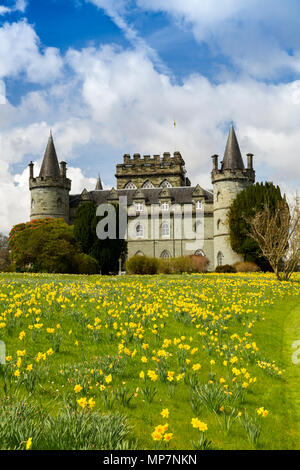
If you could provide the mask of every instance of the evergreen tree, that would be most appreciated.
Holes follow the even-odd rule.
[[[96,229],[97,225],[101,218],[96,216],[96,208],[92,202],[87,202],[78,207],[76,214],[74,229],[74,235],[82,248],[83,252],[95,258],[99,264],[100,268],[102,274],[117,273],[119,266],[119,259],[121,259],[124,264],[127,252],[127,243],[125,239],[119,237],[119,208],[117,204],[115,204],[116,221],[116,239],[110,239],[100,240],[97,236]]]
[[[250,186],[238,194],[231,206],[228,217],[230,233],[230,240],[232,249],[237,253],[243,255],[245,261],[253,261],[264,271],[271,270],[270,264],[263,256],[256,242],[249,236],[250,228],[249,218],[250,219],[267,205],[271,210],[275,211],[277,202],[284,199],[281,194],[280,188],[273,185],[273,183],[267,182],[265,183],[258,183]]]

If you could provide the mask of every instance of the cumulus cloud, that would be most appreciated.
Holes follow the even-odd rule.
[[[5,23],[0,29],[0,78],[7,77],[15,77],[24,72],[29,82],[43,84],[53,81],[61,75],[62,71],[63,62],[58,50],[55,48],[49,47],[42,50],[39,39],[32,26],[25,21],[14,23]]]
[[[19,11],[23,13],[25,12],[27,5],[27,1],[25,0],[17,0],[14,6],[10,7],[0,5],[0,15],[4,15],[10,13],[14,11]]]
[[[0,154],[0,192],[6,197],[0,211],[0,231],[8,231],[13,224],[29,219],[28,163],[31,159],[37,162],[35,172],[41,163],[50,128],[52,128],[59,159],[69,162],[68,173],[73,182],[72,193],[81,193],[83,188],[92,189],[97,181],[85,175],[89,156],[86,149],[93,144],[102,156],[94,164],[93,170],[102,172],[101,167],[108,162],[111,166],[111,180],[104,183],[114,185],[114,164],[111,159],[112,153],[121,155],[128,152],[151,154],[180,150],[193,184],[199,183],[205,187],[210,187],[211,155],[215,153],[223,154],[228,130],[231,120],[236,123],[242,153],[254,152],[258,180],[271,179],[290,191],[297,186],[300,176],[299,156],[300,140],[299,134],[300,120],[300,81],[295,80],[289,83],[264,83],[244,74],[235,79],[228,78],[214,84],[200,74],[192,74],[176,85],[163,70],[158,70],[146,48],[119,49],[111,45],[70,50],[63,56],[56,50],[43,49],[33,27],[24,21],[0,27],[0,77],[26,76],[26,80],[46,85],[37,91],[25,93],[18,105],[8,102],[0,106],[0,127],[1,131]],[[120,10],[125,16],[124,6],[120,4]],[[174,118],[176,122],[176,129],[172,126]],[[17,163],[19,171],[14,170]]]

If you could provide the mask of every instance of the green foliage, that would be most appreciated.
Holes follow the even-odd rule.
[[[76,215],[74,227],[74,236],[79,243],[84,253],[97,260],[102,274],[117,273],[119,268],[119,258],[124,262],[127,254],[127,243],[125,239],[109,239],[101,240],[97,237],[96,228],[100,218],[96,216],[96,206],[91,202],[86,202],[79,206],[76,212]],[[119,232],[119,214],[118,205],[115,205],[116,221],[116,231],[117,237]]]
[[[8,237],[0,233],[0,271],[9,271],[10,261],[9,254]]]
[[[9,246],[11,250],[11,258],[17,270],[22,271],[40,272],[63,273],[98,273],[96,261],[82,254],[73,234],[73,228],[66,223],[63,219],[45,218],[35,220],[14,226],[10,233],[9,240]]]
[[[126,264],[126,269],[129,273],[134,274],[155,274],[158,272],[159,264],[159,260],[155,258],[151,258],[149,257],[136,255],[128,260]]]
[[[277,202],[283,200],[279,186],[275,187],[270,181],[265,183],[258,183],[250,186],[240,193],[239,193],[231,206],[228,218],[230,233],[230,240],[232,249],[236,252],[244,256],[245,261],[251,261],[256,263],[263,271],[271,270],[270,264],[262,255],[260,250],[256,242],[249,236],[250,228],[249,220],[253,217],[267,205],[273,210],[275,210]]]

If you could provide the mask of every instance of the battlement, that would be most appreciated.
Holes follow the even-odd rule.
[[[50,177],[30,177],[29,180],[29,186],[30,190],[35,188],[39,188],[54,187],[66,189],[70,191],[71,187],[71,180],[67,178],[64,176],[54,178]]]
[[[180,153],[175,151],[173,155],[166,151],[163,155],[146,155],[142,156],[136,152],[132,157],[128,154],[125,154],[123,158],[123,163],[117,164],[116,169],[117,189],[125,189],[129,183],[137,188],[141,188],[144,184],[148,183],[152,187],[160,187],[165,181],[167,185],[175,187],[188,185],[189,181],[186,177],[185,163]]]

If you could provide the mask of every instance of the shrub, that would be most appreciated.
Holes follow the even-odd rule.
[[[97,261],[92,257],[83,253],[80,253],[74,256],[74,267],[77,273],[80,274],[98,274],[99,272],[99,265]]]
[[[250,262],[244,261],[246,262],[238,262],[233,265],[235,267],[236,271],[241,273],[246,272],[244,273],[251,272],[259,272],[260,270],[260,269],[254,262]]]
[[[126,270],[131,274],[155,274],[158,272],[159,264],[159,260],[155,258],[151,258],[149,257],[136,255],[128,260],[126,263]]]
[[[194,273],[195,272],[204,273],[202,272],[207,272],[207,268],[209,264],[209,260],[205,256],[199,255],[192,255],[190,256],[192,263]]]
[[[228,265],[218,266],[215,271],[215,272],[220,273],[236,273],[237,271],[235,267],[227,264]]]

